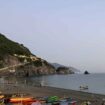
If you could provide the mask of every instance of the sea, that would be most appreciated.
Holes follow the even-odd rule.
[[[8,78],[2,78],[0,79],[0,83],[3,83],[4,81],[13,82],[17,84],[17,83],[20,84],[24,84],[28,86],[38,86],[39,83],[39,86],[42,81],[43,81],[45,86],[58,87],[56,88],[70,89],[74,90],[87,92],[92,93],[104,94],[105,96],[105,73],[96,73],[92,74],[87,74],[89,75],[80,74],[60,75],[55,75],[43,76],[39,76],[24,78],[13,78],[15,77],[11,78],[10,77]],[[88,89],[84,90],[80,90],[80,86],[88,86]]]
[[[104,94],[105,96],[105,74],[101,73],[95,73],[97,74],[92,74],[86,75],[82,74],[78,74],[62,75],[57,75],[43,76],[36,79],[39,79],[39,81],[44,81],[45,83],[45,85],[53,87],[63,88],[66,89],[70,89],[74,90],[87,92],[92,93]],[[88,86],[88,89],[84,90],[80,90],[80,86]],[[33,82],[34,81],[35,81],[36,78],[31,78]]]

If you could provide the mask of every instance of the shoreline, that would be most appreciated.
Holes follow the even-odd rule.
[[[89,94],[100,95],[105,96],[105,94],[98,93],[94,93],[86,91],[78,90],[68,89],[56,87],[48,86],[45,87],[53,88],[66,90],[71,91],[81,92],[82,94],[82,92],[85,93]]]
[[[101,105],[102,99],[104,99],[105,97],[105,95],[92,93],[85,92],[81,91],[77,91],[69,89],[65,89],[53,87],[47,86],[40,87],[30,86],[6,86],[5,88],[1,88],[0,90],[2,93],[3,94],[12,94],[16,93],[18,94],[23,93],[33,97],[40,97],[51,96],[66,97],[71,97],[71,98],[76,100],[78,103],[77,105],[82,105],[80,104],[85,101],[89,101],[93,104],[91,105]]]

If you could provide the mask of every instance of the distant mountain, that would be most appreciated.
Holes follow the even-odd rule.
[[[69,69],[76,73],[82,72],[81,71],[73,67],[69,67]]]
[[[55,68],[56,70],[61,67],[69,68],[68,69],[68,70],[73,72],[76,73],[81,71],[73,67],[69,67],[61,64],[55,63],[51,63]]]
[[[57,63],[50,63],[45,60],[41,58],[36,56],[37,55],[32,54],[30,50],[22,44],[21,44],[17,42],[15,42],[9,39],[4,35],[0,33],[0,75],[7,75],[24,76],[22,77],[27,76],[44,75],[54,74],[58,73],[56,74],[71,74],[78,70],[72,67],[68,67]]]
[[[56,63],[51,63],[56,69],[60,67],[66,67],[66,66]]]

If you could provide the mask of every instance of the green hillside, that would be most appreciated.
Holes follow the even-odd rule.
[[[21,44],[20,44],[9,39],[4,35],[2,34],[0,34],[0,66],[1,72],[0,70],[0,75],[12,75],[10,74],[18,76],[24,76],[28,75],[29,76],[38,75],[42,75],[55,74],[56,72],[56,71],[53,65],[50,64],[50,63],[43,59],[39,57],[38,57],[31,53],[29,49],[23,46],[25,45]],[[66,74],[70,72],[63,72],[66,70],[61,70],[61,73],[66,73]],[[13,73],[11,73],[11,70],[15,70],[15,72]]]
[[[0,58],[2,61],[3,57],[3,56],[8,55],[18,54],[19,55],[25,55],[29,56],[31,53],[26,47],[25,48],[23,44],[20,44],[10,40],[7,38],[2,34],[0,34]]]

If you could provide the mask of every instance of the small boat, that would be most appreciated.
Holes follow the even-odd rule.
[[[27,96],[24,94],[13,94],[11,98],[10,97],[10,102],[13,103],[26,102],[30,102],[37,101],[32,98],[34,97]]]
[[[79,86],[80,90],[87,90],[88,88],[88,86],[80,86],[80,88]]]
[[[10,102],[14,103],[21,102],[32,102],[34,100],[30,97],[14,97],[16,98],[12,98],[11,97]]]

